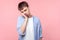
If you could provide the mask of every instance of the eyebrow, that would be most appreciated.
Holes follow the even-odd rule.
[[[24,9],[22,12],[26,11],[28,9]]]

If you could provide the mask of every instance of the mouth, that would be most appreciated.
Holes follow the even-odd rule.
[[[30,16],[28,14],[24,14],[28,17]]]

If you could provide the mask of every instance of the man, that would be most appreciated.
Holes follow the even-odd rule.
[[[25,1],[23,1],[19,3],[18,6],[18,10],[21,12],[22,16],[18,16],[17,25],[18,36],[19,34],[18,38],[19,36],[18,40],[42,40],[42,31],[41,24],[38,18],[32,15],[30,12],[28,3]]]

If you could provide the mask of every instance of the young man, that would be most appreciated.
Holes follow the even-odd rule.
[[[22,16],[18,16],[17,25],[18,36],[19,34],[18,38],[19,36],[18,40],[42,40],[42,31],[41,24],[38,18],[32,15],[30,12],[28,3],[24,1],[23,1],[19,3],[18,6],[18,10],[21,12]]]

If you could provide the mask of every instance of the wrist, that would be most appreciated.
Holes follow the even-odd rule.
[[[27,19],[29,18],[25,18],[25,21],[29,20]]]

